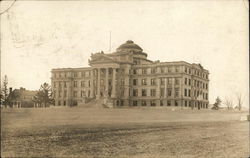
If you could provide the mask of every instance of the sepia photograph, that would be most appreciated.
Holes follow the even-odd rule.
[[[250,158],[249,113],[249,0],[163,0],[159,1],[145,0],[140,1],[136,0],[105,0],[99,1],[75,0],[71,1],[65,0],[52,1],[42,0],[1,0],[0,5],[0,70],[1,96],[0,100],[1,120],[1,157],[7,158],[126,158]]]

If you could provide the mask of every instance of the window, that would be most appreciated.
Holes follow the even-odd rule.
[[[156,106],[156,104],[154,100],[153,100],[151,101],[150,102],[151,107],[152,106]]]
[[[180,80],[177,78],[175,78],[175,85],[179,85],[180,84]]]
[[[125,84],[125,80],[123,79],[121,79],[121,85],[124,85]]]
[[[189,88],[188,93],[188,97],[191,97],[191,90]]]
[[[135,89],[133,91],[133,96],[138,96],[138,91],[139,90]]]
[[[89,77],[90,76],[90,72],[88,71],[86,71],[85,74],[86,77]]]
[[[184,96],[187,96],[187,89],[185,89],[184,92]]]
[[[190,87],[191,85],[191,79],[188,79],[188,83]]]
[[[164,88],[161,88],[160,91],[160,96],[163,97],[165,96],[165,93]]]
[[[150,92],[151,97],[152,96],[156,96],[156,90],[155,89],[151,89]]]
[[[85,97],[85,91],[81,91],[81,97]]]
[[[65,89],[64,93],[64,97],[67,97],[67,91]]]
[[[104,85],[104,80],[102,78],[100,81],[100,85]]]
[[[153,78],[155,79],[151,79],[151,85],[156,85],[156,81],[155,80],[157,79]]]
[[[163,104],[163,100],[160,100],[160,106],[161,106],[165,105]]]
[[[168,67],[168,73],[171,73],[172,71],[172,67]]]
[[[168,85],[171,85],[172,83],[172,79],[170,78],[168,78]]]
[[[206,84],[206,89],[208,89],[208,84]]]
[[[77,81],[74,81],[74,87],[77,87]]]
[[[81,81],[81,87],[85,87],[85,81]]]
[[[189,69],[189,74],[191,74],[191,69]]]
[[[89,88],[91,84],[89,80],[88,83]]]
[[[58,101],[58,105],[60,106],[61,105],[61,101]]]
[[[160,81],[161,85],[165,85],[165,78],[161,78]]]
[[[185,73],[189,72],[188,71],[187,67],[185,67]]]
[[[137,70],[135,69],[133,69],[133,74],[137,74]]]
[[[175,97],[179,97],[179,88],[175,88]]]
[[[63,105],[66,106],[66,101],[63,101]]]
[[[165,73],[165,68],[163,67],[161,67],[161,73]]]
[[[77,97],[77,91],[74,91],[73,94],[74,97]]]
[[[133,79],[133,85],[137,85],[138,80],[137,79]]]
[[[208,100],[208,93],[206,93],[206,100]]]
[[[175,106],[178,106],[178,101],[175,101]]]
[[[125,70],[124,69],[120,69],[120,73],[123,74],[125,73]]]
[[[147,85],[146,79],[142,79],[142,85]]]
[[[151,68],[151,74],[155,74],[156,72],[156,68]]]
[[[187,101],[185,101],[185,107],[187,107]]]
[[[141,104],[142,106],[146,106],[147,105],[145,100],[142,100]]]
[[[171,106],[171,101],[169,99],[167,102],[167,106]]]
[[[64,87],[66,88],[67,86],[66,80],[64,83]]]
[[[74,71],[73,76],[76,77],[78,76],[76,71],[75,73]]]
[[[187,80],[189,79],[185,78],[185,85],[187,85]]]
[[[145,69],[142,69],[142,74],[147,74],[147,69],[143,68]]]
[[[133,106],[137,106],[137,101],[133,101]]]
[[[170,97],[172,93],[172,89],[171,88],[167,88],[167,93],[169,97]]]
[[[142,89],[142,96],[147,96],[147,90],[146,89]]]
[[[84,77],[85,77],[85,72],[83,72],[85,71],[81,72],[81,76]]]
[[[62,73],[59,73],[59,77],[60,79],[62,75],[60,74]]]
[[[180,69],[179,66],[176,66],[175,68],[175,72],[177,72],[178,73]]]

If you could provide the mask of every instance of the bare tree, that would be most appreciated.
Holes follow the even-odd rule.
[[[233,103],[232,99],[230,99],[226,97],[224,103],[227,107],[228,111],[229,110],[233,108]]]
[[[241,93],[237,93],[236,98],[237,96],[237,103],[238,103],[237,107],[239,110],[240,111],[241,111],[243,102],[243,97]]]

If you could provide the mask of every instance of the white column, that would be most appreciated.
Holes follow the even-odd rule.
[[[157,89],[156,90],[156,97],[159,98],[160,98],[161,93],[160,95],[160,89],[161,85],[160,78],[156,78]]]
[[[97,71],[97,93],[96,98],[99,99],[100,97],[100,68],[98,68]]]
[[[174,98],[175,94],[175,88],[174,90],[175,84],[175,78],[173,78],[175,77],[171,78],[172,82],[172,92],[171,97]]]
[[[164,94],[166,99],[167,97],[167,78],[165,78],[165,86],[164,84],[165,88],[164,86]]]
[[[93,71],[95,70],[91,70],[90,73],[91,77],[90,75],[91,78],[90,83],[91,90],[90,91],[90,98],[93,98],[94,96],[94,81],[93,83],[94,78]]]
[[[109,84],[108,79],[108,72],[109,74],[108,70],[110,69],[106,68],[106,77],[105,82],[106,80],[106,84],[105,88],[107,93],[108,93],[108,88]]]
[[[116,70],[117,69],[113,68],[113,73],[112,86],[112,92],[111,97],[114,98],[116,97]]]

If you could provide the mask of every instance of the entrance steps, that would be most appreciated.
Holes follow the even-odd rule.
[[[82,103],[78,105],[78,107],[83,108],[112,108],[113,106],[113,100],[112,100],[108,98],[102,98],[98,99],[94,99],[86,103]]]

